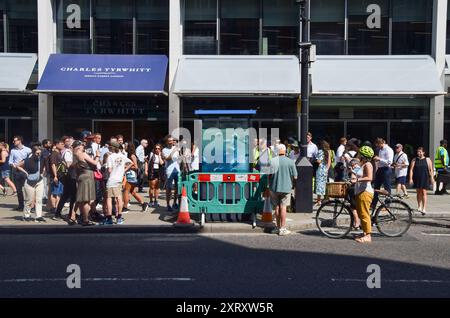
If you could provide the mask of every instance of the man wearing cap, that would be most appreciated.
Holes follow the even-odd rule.
[[[286,157],[286,148],[282,143],[278,147],[278,156],[273,158],[270,162],[271,172],[269,184],[269,188],[271,193],[271,197],[272,205],[275,209],[276,221],[277,224],[275,228],[271,233],[276,234],[283,236],[291,233],[286,227],[286,220],[287,206],[290,205],[291,193],[293,182],[297,177],[297,170],[294,161]]]
[[[408,197],[406,186],[406,179],[409,163],[408,156],[403,151],[403,147],[400,143],[395,146],[395,153],[392,166],[393,166],[395,173],[396,193],[403,196]]]

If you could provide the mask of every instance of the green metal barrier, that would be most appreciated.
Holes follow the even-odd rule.
[[[262,211],[264,203],[262,195],[267,186],[267,182],[263,182],[266,176],[258,173],[193,173],[186,176],[185,180],[179,182],[179,192],[180,194],[183,186],[186,188],[188,202],[189,212],[201,214],[201,225],[205,224],[205,214],[222,213],[249,214],[253,214],[253,226],[256,226],[256,214]]]

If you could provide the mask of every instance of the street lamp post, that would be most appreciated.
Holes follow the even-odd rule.
[[[309,91],[310,83],[309,78],[310,56],[310,50],[312,45],[310,41],[310,0],[295,0],[298,5],[299,13],[299,35],[302,35],[298,43],[299,51],[299,57],[301,68],[301,96],[297,108],[297,112],[299,131],[299,138],[301,142],[300,157],[296,163],[298,175],[295,193],[296,203],[295,212],[312,213],[313,185],[312,186],[313,175],[313,166],[307,158],[307,138],[309,110]]]

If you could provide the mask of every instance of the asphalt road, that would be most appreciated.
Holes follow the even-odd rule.
[[[287,297],[291,298],[308,297],[450,297],[450,220],[422,220],[423,224],[415,224],[403,238],[374,237],[374,242],[369,245],[361,245],[349,239],[333,240],[320,236],[316,230],[284,237],[267,234],[211,234],[207,235],[183,234],[0,234],[0,297],[173,297],[177,298],[196,297],[257,297],[270,298]],[[79,265],[81,272],[80,288],[67,288],[67,267],[71,264]],[[381,288],[367,288],[367,267],[372,264],[379,265]]]

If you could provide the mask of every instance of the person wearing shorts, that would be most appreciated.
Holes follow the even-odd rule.
[[[269,188],[271,192],[271,199],[275,212],[277,225],[272,231],[273,234],[277,234],[281,236],[290,234],[290,231],[286,227],[286,220],[287,206],[290,205],[291,191],[294,183],[293,182],[297,177],[297,170],[294,161],[293,161],[285,156],[286,152],[286,148],[282,143],[278,147],[278,156],[271,159],[270,162],[270,169]]]
[[[111,150],[112,154],[108,156],[107,166],[109,174],[108,180],[106,184],[106,194],[107,200],[106,202],[107,206],[105,218],[102,224],[105,225],[112,225],[112,200],[115,199],[116,206],[117,210],[116,221],[117,224],[123,224],[124,220],[122,217],[123,204],[122,191],[122,184],[125,172],[131,168],[132,161],[123,154],[120,149],[121,148],[120,144],[116,142],[111,142]]]

